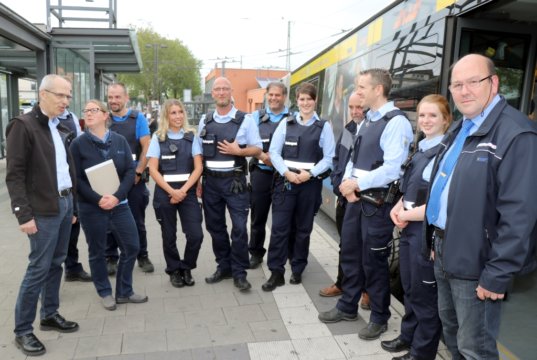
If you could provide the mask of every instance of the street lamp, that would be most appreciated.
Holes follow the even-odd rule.
[[[154,62],[153,71],[154,69],[154,81],[153,96],[154,100],[155,100],[160,103],[160,91],[159,87],[158,70],[158,56],[159,48],[167,48],[167,46],[163,44],[154,43],[152,44],[145,44],[146,48],[153,48],[154,52],[153,58]]]

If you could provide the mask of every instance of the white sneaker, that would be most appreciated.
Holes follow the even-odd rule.
[[[116,309],[116,302],[112,295],[108,295],[104,297],[103,296],[102,301],[103,307],[107,310],[112,311]]]

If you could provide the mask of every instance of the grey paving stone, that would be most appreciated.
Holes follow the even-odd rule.
[[[215,356],[215,360],[250,360],[250,357],[247,345],[245,344],[232,344],[234,345],[215,346],[213,349]]]
[[[261,298],[260,291],[262,290],[250,290],[252,291],[244,292],[233,292],[233,294],[235,298],[239,305],[243,305],[260,304],[264,302],[262,296]]]
[[[275,302],[271,302],[273,303],[268,303],[260,304],[260,307],[264,313],[267,320],[281,319],[282,318],[278,308]]]
[[[255,305],[248,305],[228,307],[224,307],[223,310],[225,316],[228,324],[241,323],[246,323],[267,320],[262,310],[259,305],[253,304]]]
[[[163,300],[164,312],[167,313],[180,312],[196,310],[202,308],[201,303],[201,297],[197,295],[192,295],[194,296],[190,296],[171,298],[164,298]]]
[[[289,340],[290,336],[286,327],[282,320],[269,320],[268,321],[254,322],[248,323],[251,329],[256,341],[259,342]]]
[[[213,360],[217,357],[216,356],[214,352],[213,347],[207,347],[203,348],[193,349],[191,351],[192,358],[195,360]]]
[[[145,317],[141,314],[137,314],[137,315],[109,317],[105,318],[103,330],[103,334],[113,334],[133,332],[140,332],[144,331],[145,327]]]
[[[148,331],[165,330],[186,329],[186,323],[184,315],[181,311],[176,313],[156,313],[158,314],[149,313],[145,314],[145,330]]]
[[[192,311],[188,311],[184,313],[186,322],[188,328],[196,326],[217,326],[226,325],[227,323],[226,319],[221,308],[215,308],[213,309],[208,309]]]
[[[219,308],[226,307],[237,306],[238,303],[233,293],[228,291],[229,292],[224,292],[213,294],[210,296],[202,296],[201,298],[202,308],[205,309]]]
[[[136,332],[124,333],[123,338],[123,343],[122,354],[133,354],[150,352],[167,351],[166,331],[146,331],[144,332]]]
[[[216,326],[209,326],[208,329],[211,336],[211,340],[213,345],[226,345],[243,343],[247,343],[255,341],[255,339],[250,328],[247,324],[237,323],[232,325]]]
[[[167,347],[169,351],[188,349],[193,349],[211,347],[212,352],[212,345],[213,345],[209,331],[206,326],[193,326],[195,327],[190,327],[186,330],[170,330],[166,331]],[[194,360],[198,357],[193,356]]]
[[[176,351],[156,352],[145,354],[145,360],[198,360],[195,358],[193,358],[190,350],[180,350]]]
[[[146,303],[135,304],[131,303],[125,304],[126,308],[127,306],[126,315],[128,317],[134,315],[152,313],[152,314],[159,313],[164,313],[163,298],[150,297]]]
[[[84,337],[80,338],[75,352],[75,358],[82,358],[94,356],[104,356],[117,355],[121,354],[123,338],[123,334],[115,334],[113,335],[108,335]]]

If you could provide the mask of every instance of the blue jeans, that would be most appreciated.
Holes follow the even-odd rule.
[[[499,331],[502,301],[481,300],[476,296],[477,280],[465,280],[452,278],[442,270],[442,241],[437,239],[435,245],[435,266],[434,270],[438,288],[438,306],[439,314],[443,327],[444,341],[454,360],[463,359],[499,359],[496,341]]]
[[[32,324],[35,319],[38,301],[41,297],[40,319],[44,319],[57,313],[59,306],[59,291],[63,269],[62,265],[66,257],[73,213],[73,202],[72,195],[67,196],[58,198],[59,208],[59,214],[52,216],[43,216],[39,215],[33,216],[38,230],[34,235],[29,235],[30,245],[29,263],[23,280],[20,287],[15,309],[15,335],[20,336],[34,332]]]
[[[105,253],[107,238],[107,232],[109,228],[116,236],[120,250],[119,262],[116,277],[116,298],[121,297],[129,297],[134,293],[132,287],[132,274],[139,248],[139,240],[135,222],[128,204],[120,204],[113,209],[108,211],[91,204],[80,202],[79,209],[80,221],[88,243],[89,261],[93,282],[100,297],[104,297],[112,294],[111,284],[108,277],[107,267]]]
[[[148,206],[150,194],[145,182],[140,181],[131,188],[128,194],[128,200],[129,208],[132,214],[138,234],[139,244],[139,252],[136,257],[139,259],[148,257],[147,244],[147,233],[145,225],[145,210]],[[114,232],[109,231],[107,238],[106,257],[117,261],[118,257],[118,239]]]

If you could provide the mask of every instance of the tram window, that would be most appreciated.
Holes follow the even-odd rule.
[[[497,33],[491,32],[477,31],[473,30],[463,30],[461,41],[461,56],[470,53],[479,53],[488,57],[494,62],[497,73],[500,79],[500,93],[505,97],[509,104],[516,108],[520,107],[522,89],[524,78],[524,72],[528,55],[529,40],[527,36],[504,33]]]

